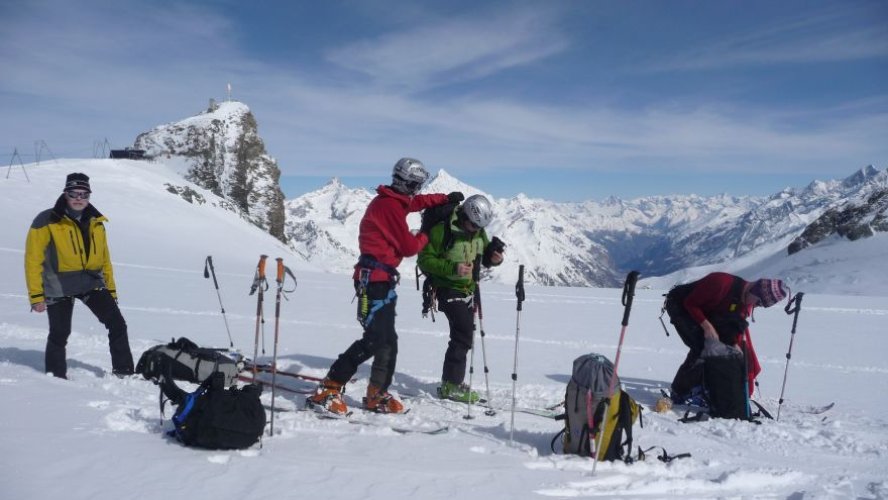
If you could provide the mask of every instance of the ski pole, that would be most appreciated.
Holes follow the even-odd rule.
[[[277,288],[276,293],[274,342],[272,364],[272,391],[270,437],[273,435],[274,416],[276,387],[277,365],[277,356],[279,336],[281,298],[286,299],[286,294],[295,290],[296,282],[295,277],[290,269],[284,266],[282,257],[275,258],[277,262],[276,279]],[[293,278],[294,284],[293,290],[284,290],[285,272]]]
[[[212,259],[212,256],[207,256],[205,262],[204,277],[208,279],[212,275],[213,282],[216,290],[218,299],[226,329],[230,343],[230,347],[234,348],[232,337],[222,301],[220,290],[216,276]]]
[[[621,356],[621,351],[625,335],[627,328],[633,300],[635,292],[635,288],[639,275],[639,271],[631,271],[627,276],[623,289],[622,299],[622,303],[624,307],[624,312],[621,324],[622,326],[615,359],[613,373],[608,385],[607,398],[603,401],[605,402],[602,420],[601,429],[597,436],[590,436],[593,461],[593,465],[592,474],[594,474],[599,460],[598,454],[598,448],[603,437],[606,433],[610,401],[613,396],[616,382],[618,378],[618,368]]]
[[[476,326],[474,322],[474,312],[473,315],[473,324],[472,341],[470,351],[469,378],[467,395],[466,400],[467,407],[467,412],[463,419],[470,420],[474,418],[471,414],[471,408],[473,403],[471,399],[472,391],[472,385],[474,369],[475,337]]]
[[[776,420],[779,421],[781,408],[784,401],[784,393],[787,379],[789,363],[791,355],[799,314],[801,307],[803,295],[803,292],[798,292],[787,304],[784,311],[788,314],[794,314],[793,322],[791,332],[791,336],[789,346],[786,355],[786,362],[784,376],[779,400]]]
[[[513,371],[511,375],[512,381],[512,398],[511,413],[510,436],[510,445],[513,445],[514,426],[516,402],[518,350],[520,330],[520,319],[523,301],[525,300],[524,279],[524,265],[519,265],[519,276],[515,286],[516,302],[516,328],[515,343],[513,367]]]
[[[277,263],[276,270],[276,282],[277,286],[275,304],[275,318],[274,341],[272,364],[272,387],[271,410],[271,419],[269,436],[273,436],[274,416],[277,368],[276,362],[279,333],[281,296],[283,286],[284,270],[283,259],[279,257],[275,259]]]
[[[260,329],[264,324],[263,305],[264,291],[269,287],[265,275],[265,266],[267,255],[262,254],[258,263],[249,295],[252,295],[258,292],[257,297],[257,303],[256,324],[254,346],[254,351],[253,364],[254,362],[253,375],[255,379],[257,371],[255,364],[257,363]]]
[[[486,396],[488,408],[485,412],[485,415],[494,416],[496,413],[492,406],[492,402],[489,383],[489,370],[487,362],[485,340],[485,331],[483,325],[483,312],[482,307],[480,285],[476,283],[475,300],[475,309],[477,313],[479,325],[482,350],[482,356],[486,390]]]

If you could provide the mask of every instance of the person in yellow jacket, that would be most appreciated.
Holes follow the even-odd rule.
[[[107,220],[89,201],[91,192],[88,176],[82,173],[72,173],[67,176],[63,193],[56,202],[55,206],[38,214],[31,226],[27,235],[25,256],[25,273],[32,312],[48,313],[49,331],[45,355],[45,371],[59,378],[67,378],[66,346],[71,330],[74,299],[80,299],[108,330],[109,344],[112,362],[112,373],[118,376],[133,375],[134,365],[127,334],[127,326],[118,306],[113,272],[104,225]]]

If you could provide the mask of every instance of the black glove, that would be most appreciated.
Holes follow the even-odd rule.
[[[500,253],[504,252],[506,245],[502,240],[495,236],[494,236],[489,243],[489,247],[492,253]]]
[[[502,240],[494,236],[485,249],[483,254],[482,263],[485,267],[491,267],[495,265],[500,265],[493,263],[492,258],[494,253],[503,253],[505,249],[506,245]]]
[[[454,191],[456,192],[452,192],[447,195],[448,203],[458,203],[464,200],[466,198],[465,197],[462,192]]]

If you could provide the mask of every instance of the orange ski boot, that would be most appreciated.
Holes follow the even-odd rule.
[[[367,389],[367,393],[363,401],[365,409],[373,412],[399,414],[405,412],[403,404],[387,391],[383,391],[376,385],[370,384]]]
[[[342,397],[344,390],[344,385],[328,378],[325,378],[318,387],[315,394],[306,399],[307,405],[314,408],[321,408],[332,414],[344,416],[348,414],[348,408]]]

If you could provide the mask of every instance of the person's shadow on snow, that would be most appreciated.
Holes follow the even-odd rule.
[[[43,351],[29,350],[24,350],[12,347],[0,348],[0,362],[11,363],[31,368],[40,373],[45,373],[45,356]],[[92,373],[98,377],[104,376],[105,371],[99,367],[81,362],[73,359],[68,359],[67,364],[69,369],[83,369]]]

